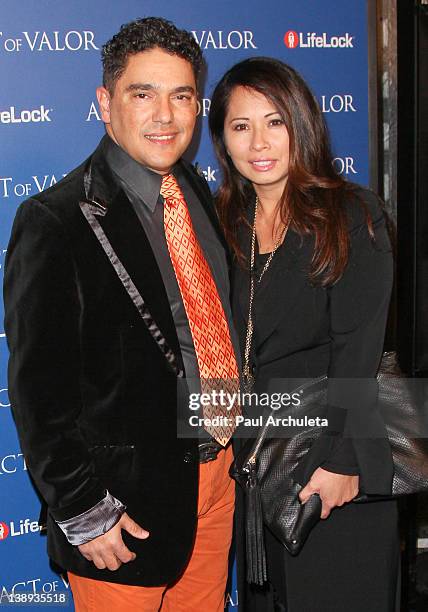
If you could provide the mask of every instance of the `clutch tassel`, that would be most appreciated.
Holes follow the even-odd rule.
[[[264,528],[260,490],[255,472],[250,467],[246,490],[246,533],[247,581],[262,586],[267,579],[266,558],[264,539]]]

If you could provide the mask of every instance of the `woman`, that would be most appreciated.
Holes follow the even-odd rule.
[[[270,58],[251,58],[231,67],[214,90],[210,113],[210,129],[224,178],[217,200],[219,216],[234,256],[233,307],[244,359],[244,374],[254,379],[254,388],[260,392],[271,378],[311,378],[328,374],[332,401],[348,411],[346,433],[339,439],[313,447],[295,476],[304,487],[299,497],[303,503],[315,492],[322,499],[322,520],[314,528],[298,557],[292,557],[266,528],[266,536],[269,588],[244,587],[245,565],[242,507],[238,502],[238,578],[240,585],[240,608],[246,612],[278,609],[292,612],[391,612],[395,607],[399,555],[396,504],[391,501],[362,504],[350,503],[360,489],[366,493],[387,494],[391,488],[392,463],[389,445],[385,438],[350,438],[356,415],[380,432],[383,427],[368,398],[363,401],[341,388],[333,379],[375,377],[381,355],[392,281],[392,256],[383,213],[376,195],[339,177],[333,169],[327,132],[318,104],[301,77],[286,64]]]

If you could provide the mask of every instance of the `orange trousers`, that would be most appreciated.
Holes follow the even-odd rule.
[[[228,472],[233,459],[231,444],[227,449],[220,452],[216,460],[200,465],[197,532],[194,546],[190,560],[179,580],[171,586],[153,587],[143,587],[123,585],[80,577],[70,572],[68,574],[76,612],[103,612],[107,609],[119,612],[223,612],[228,568],[228,555],[231,542],[234,505],[234,483],[230,478]]]

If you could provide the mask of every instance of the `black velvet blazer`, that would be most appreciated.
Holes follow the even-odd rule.
[[[5,326],[10,349],[9,386],[12,407],[22,447],[31,476],[48,507],[48,551],[51,558],[63,568],[84,576],[125,584],[149,586],[169,583],[177,578],[188,560],[195,535],[198,483],[198,461],[197,442],[193,439],[177,439],[176,402],[176,379],[80,210],[79,201],[85,198],[83,179],[86,162],[55,186],[22,204],[17,213],[8,250],[5,274]],[[115,251],[144,299],[161,331],[180,362],[181,356],[170,307],[159,269],[147,238],[130,202],[114,180],[99,146],[91,160],[94,195],[107,209],[106,215],[98,218]],[[136,561],[122,565],[118,571],[99,570],[82,556],[77,548],[69,544],[54,520],[66,520],[88,510],[103,498],[106,489],[126,505],[130,516],[150,532],[148,540],[138,540],[123,532],[125,542],[137,555]],[[207,184],[190,166],[185,165],[190,180],[217,232],[218,228]]]
[[[329,402],[348,411],[344,435],[340,439],[322,435],[295,473],[298,481],[304,485],[319,465],[338,473],[359,474],[361,487],[366,493],[385,494],[390,493],[393,468],[389,444],[386,438],[384,425],[376,408],[376,385],[374,380],[382,353],[385,329],[392,285],[393,267],[391,247],[382,210],[375,195],[368,190],[357,188],[357,197],[351,196],[346,204],[349,222],[350,248],[349,262],[343,275],[335,285],[329,288],[315,287],[308,279],[313,249],[313,238],[301,238],[292,231],[288,232],[284,242],[278,250],[262,280],[255,301],[255,324],[251,365],[256,381],[256,390],[265,390],[269,380],[275,378],[312,378],[327,375],[333,379],[372,378],[374,384],[357,381],[352,385],[331,382],[329,386]],[[241,266],[235,266],[233,276],[233,314],[243,353],[248,316],[249,274]],[[240,242],[244,252],[250,254],[251,231],[246,228],[241,230]],[[364,209],[359,200],[364,201],[373,221],[375,241],[370,238],[366,225]]]

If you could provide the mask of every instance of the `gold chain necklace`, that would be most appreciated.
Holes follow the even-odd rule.
[[[249,364],[254,327],[253,322],[253,305],[255,289],[255,252],[256,230],[256,223],[259,200],[256,196],[254,219],[253,222],[251,247],[250,270],[250,284],[249,307],[248,319],[244,354],[243,377],[244,392],[250,392],[254,383],[254,378],[250,369]],[[270,265],[272,260],[284,237],[287,232],[289,225],[289,220],[282,230],[257,280],[257,284],[259,284],[263,276]]]

